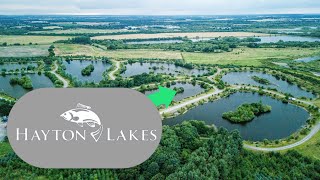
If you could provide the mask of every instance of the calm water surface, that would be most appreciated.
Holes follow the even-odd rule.
[[[222,77],[223,81],[228,83],[229,84],[244,84],[251,85],[262,86],[266,88],[270,87],[271,88],[275,88],[279,91],[285,93],[289,93],[296,97],[302,97],[313,98],[316,96],[315,95],[300,88],[296,85],[294,84],[290,84],[287,82],[282,80],[278,80],[273,76],[269,74],[264,74],[261,72],[230,72]],[[256,76],[267,79],[272,83],[271,85],[267,85],[261,84],[257,82],[252,79],[252,76]]]
[[[2,69],[6,69],[7,71],[12,70],[20,69],[22,68],[26,68],[26,70],[28,66],[31,66],[38,67],[37,63],[20,64],[18,63],[5,63],[2,65],[0,65],[0,70]]]
[[[297,62],[305,62],[306,63],[318,60],[320,60],[320,56],[314,56],[310,57],[300,58],[293,61]]]
[[[310,37],[293,36],[267,36],[263,37],[257,37],[261,39],[261,42],[258,43],[276,43],[280,41],[281,40],[285,42],[293,41],[298,42],[298,41],[301,42],[313,42],[320,41],[320,38]]]
[[[157,74],[161,73],[177,75],[179,74],[188,75],[200,75],[204,74],[208,72],[207,70],[191,69],[192,70],[189,69],[177,66],[171,63],[170,64],[164,63],[141,63],[137,62],[135,63],[126,65],[126,71],[121,75],[124,77],[130,77],[136,75],[138,75],[144,73],[148,73],[153,72]],[[153,70],[152,67],[157,67],[158,69]]]
[[[104,72],[112,67],[112,65],[107,62],[103,61],[93,60],[95,61],[87,60],[75,60],[71,61],[63,61],[63,63],[66,67],[66,72],[74,77],[76,77],[79,81],[86,82],[84,81],[93,82],[100,82],[103,78],[103,74]],[[90,64],[94,65],[94,70],[91,74],[90,76],[82,76],[81,71]]]
[[[179,101],[188,97],[190,97],[201,93],[205,91],[204,90],[201,86],[197,84],[194,87],[192,84],[186,83],[187,84],[180,83],[178,83],[174,85],[171,85],[170,89],[177,87],[177,88],[182,87],[184,88],[184,92],[182,93],[177,94],[174,99],[174,101]],[[159,90],[155,90],[151,91],[146,91],[145,94],[148,95],[158,91]]]
[[[195,107],[184,114],[176,117],[164,120],[163,124],[172,126],[173,125],[178,124],[186,120],[200,120],[204,121],[209,125],[213,124],[218,127],[223,127],[229,130],[238,130],[244,139],[247,140],[260,141],[266,139],[273,140],[287,137],[296,131],[305,124],[309,116],[307,111],[294,105],[288,104],[284,104],[280,101],[271,98],[266,96],[261,96],[257,94],[247,93],[241,93],[239,92],[224,98]],[[223,112],[234,111],[239,106],[244,103],[250,103],[259,102],[260,100],[264,104],[272,106],[272,112],[256,117],[253,121],[243,124],[236,124],[222,118]]]
[[[22,77],[19,75],[6,75],[5,77],[1,76],[0,77],[0,91],[10,95],[16,98],[19,98],[25,94],[30,91],[23,88],[19,85],[16,85],[12,86],[9,82],[11,77]],[[54,87],[54,85],[49,78],[48,79],[45,75],[31,74],[26,75],[29,76],[31,78],[34,89],[52,87]]]
[[[141,41],[127,42],[124,44],[164,44],[169,43],[167,44],[177,43],[181,43],[184,41],[180,40],[158,40],[160,41],[155,40],[152,40],[148,41]]]

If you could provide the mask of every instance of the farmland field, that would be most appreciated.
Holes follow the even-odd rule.
[[[261,36],[268,36],[268,34],[257,33],[245,32],[195,32],[193,33],[167,33],[147,34],[131,34],[119,35],[101,36],[97,36],[92,38],[95,39],[99,40],[108,39],[143,39],[162,38],[168,38],[179,37],[198,38],[196,37],[202,38],[206,38],[225,37],[232,37],[230,36],[238,37],[242,37]]]
[[[98,34],[109,33],[126,32],[135,32],[134,30],[116,29],[84,29],[80,28],[78,29],[73,29],[61,30],[57,30],[39,31],[33,31],[30,33],[45,34]]]
[[[48,55],[48,51],[49,45],[29,45],[25,46],[16,46],[0,47],[0,57],[31,57],[42,56],[46,56]]]
[[[20,36],[6,35],[0,35],[0,44],[4,43],[5,42],[9,44],[7,45],[11,45],[16,43],[25,44],[29,44],[30,42],[34,44],[36,43],[39,44],[51,44],[56,41],[61,40],[65,40],[71,37],[65,36],[26,36],[18,35]]]
[[[169,59],[181,59],[181,53],[177,51],[173,51],[151,50],[132,50],[128,49],[122,50],[105,50],[92,46],[85,45],[65,44],[55,44],[56,47],[55,51],[57,55],[62,56],[74,56],[78,55],[95,56],[105,56],[118,59],[127,58],[150,58]]]
[[[217,53],[187,53],[189,52],[182,53],[184,59],[188,62],[198,63],[213,64],[224,64],[247,65],[251,65],[256,66],[263,65],[264,61],[270,60],[274,61],[283,60],[291,60],[296,59],[301,57],[305,57],[312,56],[320,52],[314,49],[290,48],[278,48],[280,49],[272,48],[259,48],[255,49],[249,48],[241,48],[239,49],[235,49],[231,52]]]
[[[77,55],[97,56],[99,56],[103,54],[104,53],[102,49],[97,48],[93,46],[88,45],[70,44],[55,44],[55,51],[56,55],[62,56]]]

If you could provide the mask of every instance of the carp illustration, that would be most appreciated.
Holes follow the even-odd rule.
[[[61,117],[67,121],[69,121],[77,124],[81,127],[83,127],[85,123],[86,124],[90,127],[93,128],[97,126],[99,126],[99,129],[96,131],[90,133],[96,142],[98,141],[101,135],[103,130],[103,126],[101,123],[100,119],[97,114],[92,111],[90,106],[88,106],[78,103],[75,109],[72,109],[67,111],[60,115]]]

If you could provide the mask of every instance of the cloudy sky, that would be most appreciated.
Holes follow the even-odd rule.
[[[33,0],[0,0],[0,14],[19,15],[42,14],[61,14],[108,15],[213,15],[236,14],[316,14],[320,14],[320,0],[41,0],[37,1]]]

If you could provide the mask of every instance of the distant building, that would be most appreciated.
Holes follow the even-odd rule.
[[[290,100],[294,101],[298,99],[291,97],[289,97],[289,101]]]

